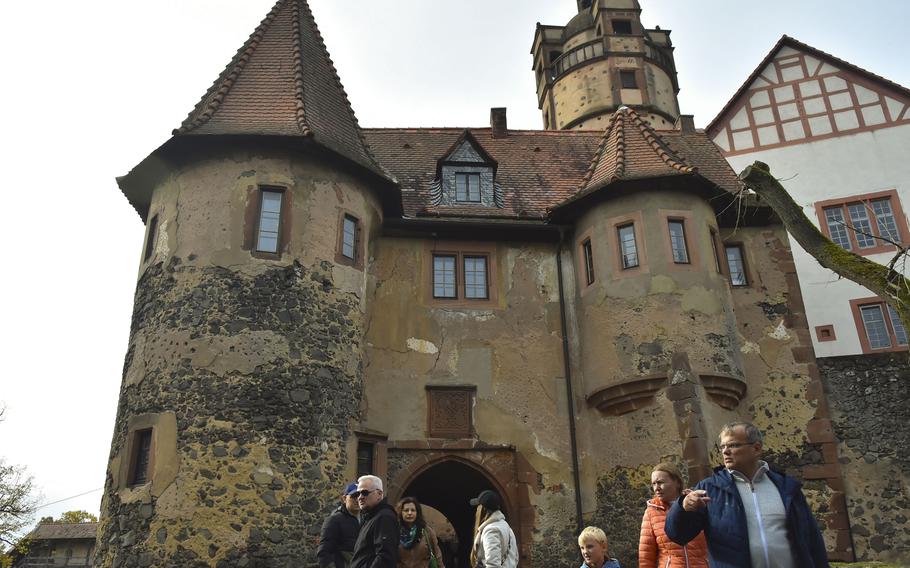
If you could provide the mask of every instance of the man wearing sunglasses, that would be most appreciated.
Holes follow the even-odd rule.
[[[769,469],[768,464],[760,459],[763,449],[760,430],[750,423],[736,422],[722,426],[719,447],[722,454],[724,466],[716,469],[714,475],[699,482],[694,490],[683,495],[673,504],[666,518],[665,531],[669,539],[684,546],[701,531],[705,532],[712,568],[828,568],[826,548],[818,527],[797,480]]]
[[[396,511],[388,504],[383,493],[383,482],[378,476],[367,475],[359,478],[354,493],[361,512],[361,527],[354,549],[351,568],[396,568],[398,561],[399,527]]]

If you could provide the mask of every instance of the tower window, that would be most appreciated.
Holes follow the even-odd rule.
[[[617,228],[619,240],[620,256],[623,270],[639,266],[639,261],[635,233],[634,228],[634,224],[628,224]]]
[[[626,89],[638,89],[635,71],[628,70],[630,71],[620,71],[620,78],[621,88]]]
[[[456,173],[456,201],[461,202],[481,202],[480,187],[480,175],[477,173]]]
[[[272,189],[261,189],[261,195],[259,221],[258,225],[256,250],[260,252],[277,253],[279,249],[280,221],[283,196],[283,191]]]
[[[673,262],[677,264],[687,264],[690,262],[687,247],[684,225],[683,221],[679,220],[669,220],[668,223]]]
[[[149,481],[149,469],[151,458],[152,428],[135,431],[133,442],[133,453],[131,462],[130,485],[135,486],[144,484]]]
[[[632,35],[632,24],[631,20],[612,20],[613,34],[628,35]]]
[[[738,287],[747,286],[748,282],[746,274],[743,250],[742,245],[729,245],[725,247],[728,268],[732,285]]]
[[[352,216],[347,214],[343,216],[342,231],[342,255],[351,260],[356,260],[356,245],[358,234],[358,220]]]
[[[153,253],[157,238],[158,224],[158,216],[157,214],[150,219],[148,226],[148,232],[145,249],[143,257],[143,262],[148,261],[152,254]]]
[[[584,241],[582,245],[582,252],[584,260],[585,276],[587,285],[591,285],[595,280],[593,253],[591,241],[590,238]]]

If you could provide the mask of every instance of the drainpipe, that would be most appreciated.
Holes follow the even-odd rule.
[[[578,453],[575,419],[574,400],[571,375],[570,355],[568,339],[568,332],[562,264],[562,253],[564,241],[564,229],[560,227],[560,240],[557,250],[557,269],[563,353],[569,425],[570,443],[572,460],[573,480],[575,486],[576,534],[580,534],[583,527],[583,522]]]

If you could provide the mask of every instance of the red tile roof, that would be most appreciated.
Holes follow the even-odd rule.
[[[174,130],[174,135],[266,135],[311,137],[316,142],[380,174],[385,174],[366,148],[354,113],[316,25],[306,0],[279,0],[178,129]]]
[[[712,135],[716,134],[716,129],[727,113],[731,111],[742,95],[772,60],[777,52],[784,47],[788,46],[833,64],[852,71],[867,78],[871,81],[892,89],[906,96],[910,96],[910,89],[828,53],[806,44],[786,35],[782,36],[777,42],[706,128],[705,131]]]
[[[466,130],[459,128],[364,129],[364,135],[376,157],[399,182],[405,216],[473,217],[545,220],[553,208],[610,184],[634,179],[697,174],[724,191],[735,193],[742,187],[739,180],[716,146],[702,132],[654,131],[631,110],[618,110],[606,131],[543,131],[509,130],[507,136],[493,137],[490,128],[467,129],[484,151],[498,163],[496,181],[503,190],[505,208],[433,205],[431,190],[437,174],[437,164]]]
[[[589,191],[606,185],[616,180],[658,177],[696,172],[696,168],[688,164],[669,147],[661,138],[633,109],[624,106],[619,108],[612,116],[602,136],[600,143],[581,184],[579,191]]]

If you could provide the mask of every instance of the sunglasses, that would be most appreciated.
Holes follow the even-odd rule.
[[[366,498],[371,492],[379,491],[379,489],[362,489],[364,490],[355,491],[348,495],[355,498],[359,498],[361,497]]]

